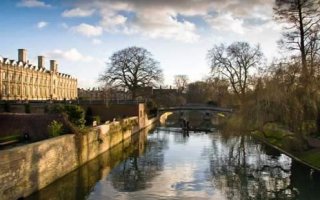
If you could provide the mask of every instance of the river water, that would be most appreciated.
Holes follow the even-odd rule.
[[[186,134],[176,128],[158,127],[152,130],[145,130],[107,152],[75,171],[55,182],[46,188],[34,194],[26,199],[61,199],[65,200],[78,199],[100,200],[105,199],[214,199],[222,200],[230,199],[320,199],[320,179],[318,174],[307,168],[293,161],[288,157],[263,145],[249,137],[234,137],[227,139],[217,130],[209,133],[193,132]]]

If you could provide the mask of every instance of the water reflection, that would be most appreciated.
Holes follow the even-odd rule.
[[[164,162],[164,155],[163,151],[166,147],[166,144],[168,141],[166,137],[158,137],[161,135],[155,134],[158,136],[149,139],[145,146],[145,153],[141,155],[134,153],[117,167],[113,170],[108,178],[113,184],[113,187],[117,190],[121,192],[129,192],[143,190],[152,187],[152,183],[151,180],[156,176],[163,170]]]
[[[145,133],[138,135],[129,142],[124,143],[77,170],[35,195],[30,199],[220,199],[315,199],[319,199],[320,193],[318,189],[320,185],[319,175],[293,161],[288,157],[261,144],[249,137],[240,136],[226,139],[217,131],[209,134],[190,132],[188,138],[176,129],[164,128],[158,128],[147,135]]]
[[[145,150],[146,145],[145,144],[147,135],[150,130],[150,128],[142,131],[138,134],[133,135],[131,138],[120,144],[108,151],[99,156],[95,159],[89,162],[78,169],[70,173],[64,177],[58,180],[47,187],[32,195],[25,199],[32,200],[76,200],[87,199],[88,195],[94,188],[97,182],[108,175],[110,171],[133,154],[138,156],[143,154]]]

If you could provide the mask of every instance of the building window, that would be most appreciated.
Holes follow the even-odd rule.
[[[17,89],[17,95],[20,96],[21,94],[20,90],[21,92],[20,87],[21,86],[18,86]]]
[[[13,95],[14,95],[14,86],[12,85],[10,89],[10,94]]]
[[[3,85],[2,89],[2,93],[3,95],[7,95],[7,85]]]

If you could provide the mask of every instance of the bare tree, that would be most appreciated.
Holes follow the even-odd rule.
[[[300,51],[302,67],[302,76],[303,80],[307,80],[312,72],[312,69],[308,71],[308,55],[309,59],[313,59],[316,51],[319,51],[319,44],[318,46],[319,38],[317,32],[319,32],[320,12],[320,0],[276,0],[274,9],[275,13],[275,19],[288,25],[284,27],[285,30],[283,34],[284,39],[281,43],[285,46],[290,50],[298,50]]]
[[[233,90],[237,96],[241,99],[246,93],[248,86],[248,81],[250,74],[250,70],[258,66],[261,62],[263,55],[261,51],[259,46],[251,47],[248,43],[244,42],[236,42],[227,47],[222,44],[219,46],[215,46],[210,50],[208,52],[207,56],[210,63],[213,76],[221,76],[228,79]]]
[[[124,88],[130,91],[132,95],[132,99],[136,99],[136,93],[137,89],[141,87],[154,86],[158,83],[161,83],[163,79],[163,75],[158,62],[152,58],[152,54],[144,48],[136,47],[129,47],[122,50],[116,52],[110,57],[110,61],[107,65],[106,71],[102,74],[100,76],[99,80],[103,82],[107,85]]]
[[[177,88],[179,93],[183,93],[186,90],[189,80],[187,75],[175,75],[174,80],[174,84],[176,88]]]
[[[209,101],[208,96],[210,95],[208,90],[206,82],[202,81],[195,81],[197,82],[193,82],[189,84],[188,85],[188,90],[186,94],[187,102],[188,103],[207,103],[208,99]]]

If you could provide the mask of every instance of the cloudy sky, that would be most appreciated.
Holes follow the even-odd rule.
[[[274,0],[89,0],[0,0],[0,24],[1,28],[0,35],[0,56],[17,60],[17,48],[28,48],[28,59],[36,65],[36,57],[41,54],[46,56],[47,60],[52,59],[57,59],[59,63],[59,71],[70,74],[78,78],[80,87],[92,87],[98,85],[97,81],[98,75],[104,71],[109,58],[113,52],[129,46],[137,46],[146,48],[153,54],[155,59],[159,61],[164,72],[166,85],[172,84],[173,76],[177,74],[187,74],[192,81],[201,79],[209,73],[209,68],[206,59],[206,53],[213,45],[223,43],[229,44],[234,41],[246,41],[252,44],[259,43],[269,61],[278,54],[276,41],[280,39],[280,28],[272,19],[272,9]]]

